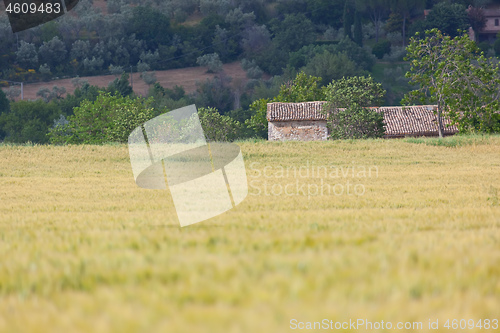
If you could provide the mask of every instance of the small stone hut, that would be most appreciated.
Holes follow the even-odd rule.
[[[269,141],[283,141],[296,140],[301,141],[324,140],[328,139],[327,119],[327,115],[321,112],[323,106],[326,102],[281,103],[280,103],[267,103],[268,137]],[[406,107],[398,106],[394,106],[374,108],[376,111],[384,113],[385,130],[385,138],[398,138],[410,136],[439,136],[437,116],[435,113],[437,106],[433,105],[424,105],[422,106],[410,106]],[[449,126],[451,123],[449,119],[443,117],[444,135],[452,135],[458,132],[457,126]]]
[[[273,141],[286,141],[291,140],[308,141],[325,140],[328,138],[327,121],[327,115],[320,112],[324,102],[304,102],[302,103],[267,103],[267,109],[268,131],[268,140]]]

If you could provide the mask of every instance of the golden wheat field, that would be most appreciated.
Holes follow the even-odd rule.
[[[321,331],[494,332],[500,316],[500,136],[435,139],[371,140],[320,142],[239,142],[244,156],[250,193],[238,207],[204,222],[180,228],[169,191],[140,189],[134,181],[126,145],[74,146],[0,145],[0,332],[272,332]],[[429,321],[438,324],[438,329],[429,330]]]

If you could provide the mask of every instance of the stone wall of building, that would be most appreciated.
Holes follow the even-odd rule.
[[[268,141],[289,141],[293,140],[302,141],[316,141],[327,140],[328,136],[326,121],[322,120],[316,120],[312,121],[274,121],[269,122],[268,131]]]

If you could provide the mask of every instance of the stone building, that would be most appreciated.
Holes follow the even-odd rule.
[[[301,141],[324,140],[328,139],[327,116],[321,110],[325,102],[305,102],[301,103],[268,103],[267,108],[268,132],[268,139],[271,141],[282,141],[297,140]],[[434,105],[423,105],[425,106],[393,107],[387,107],[373,108],[376,110],[384,113],[385,131],[385,138],[398,138],[410,136],[439,136],[437,117],[434,111],[437,107]],[[444,135],[452,135],[458,132],[457,126],[450,126],[450,119],[443,118],[444,130]]]
[[[328,138],[327,121],[327,116],[320,112],[324,102],[304,102],[302,103],[268,103],[267,108],[268,132],[268,140],[273,141],[287,141],[291,140],[308,141],[325,140]]]

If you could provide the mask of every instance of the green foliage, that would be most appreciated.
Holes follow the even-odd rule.
[[[263,137],[267,137],[267,130],[268,126],[267,115],[267,103],[274,102],[290,102],[321,101],[325,98],[324,90],[319,85],[321,78],[307,75],[303,72],[299,72],[293,81],[282,84],[279,91],[279,94],[271,100],[267,98],[263,98],[255,101],[250,105],[250,109],[252,112],[252,117],[244,122],[245,124],[254,131],[257,136]]]
[[[322,101],[325,96],[319,84],[321,82],[321,78],[305,74],[304,72],[300,72],[292,82],[285,83],[281,86],[280,91],[274,102],[294,102],[317,101]]]
[[[59,115],[60,111],[55,103],[46,103],[40,100],[35,101],[19,101],[11,104],[10,108],[10,112],[0,114],[0,129],[4,132],[5,136],[4,140],[7,142],[22,143],[30,141],[34,143],[46,143],[48,140],[47,136],[48,128]]]
[[[0,119],[2,115],[2,114],[10,112],[10,103],[7,97],[3,91],[4,90],[0,89]],[[5,135],[5,133],[0,125],[0,141],[4,139]]]
[[[288,51],[296,51],[305,45],[312,43],[315,39],[315,29],[313,23],[301,13],[297,14],[285,15],[285,19],[281,22],[275,20],[271,22],[271,29],[275,36],[272,42],[280,49]]]
[[[478,43],[477,45],[480,50],[485,54],[491,49],[491,44],[489,42],[485,41]]]
[[[320,24],[325,24],[330,25],[337,29],[341,27],[342,17],[345,0],[306,0],[307,5],[307,9],[306,11],[310,17],[311,21]]]
[[[218,142],[223,141],[234,141],[238,136],[240,130],[242,126],[241,123],[235,120],[228,116],[222,115],[214,108],[209,107],[207,108],[202,107],[198,109],[198,114],[202,128],[203,128],[207,141],[214,141]]]
[[[137,127],[141,125],[146,121],[154,117],[154,111],[150,106],[152,99],[145,100],[141,98],[133,99],[129,97],[117,96],[101,92],[95,101],[91,102],[87,100],[83,101],[80,106],[74,109],[74,115],[68,118],[69,123],[65,125],[59,125],[50,130],[49,136],[51,143],[73,143],[100,144],[108,142],[127,142],[129,134]]]
[[[458,126],[460,132],[494,132],[497,128],[494,113],[499,109],[500,89],[499,67],[498,62],[485,58],[483,54],[479,55],[479,51],[476,45],[464,31],[462,35],[452,38],[441,33],[437,28],[426,32],[425,38],[412,38],[407,48],[407,60],[411,60],[411,68],[407,75],[411,79],[410,83],[418,84],[419,88],[407,94],[402,102],[408,104],[415,101],[421,103],[428,101],[438,104],[438,117],[440,136],[442,136],[442,117],[447,116],[451,119],[452,123]]]
[[[207,54],[197,58],[197,61],[196,61],[198,65],[207,67],[207,73],[216,73],[221,71],[222,69],[222,65],[223,65],[219,58],[219,56],[216,52],[211,54]]]
[[[81,104],[82,100],[87,100],[91,102],[95,101],[101,90],[98,86],[91,85],[87,82],[84,82],[81,87],[77,87],[72,94],[67,94],[65,98],[61,99],[55,101],[61,110],[61,114],[67,116],[73,114],[73,109]]]
[[[107,137],[107,141],[114,142],[126,143],[131,132],[136,128],[154,117],[154,111],[149,105],[151,104],[151,100],[145,100],[137,99],[133,100],[128,98],[125,98],[117,102],[110,125],[106,130]]]
[[[289,56],[289,52],[276,46],[273,44],[271,44],[262,51],[255,56],[255,59],[259,67],[267,73],[274,75],[279,75],[282,73],[282,69],[286,67],[288,62]]]
[[[170,41],[170,23],[168,18],[160,12],[150,7],[137,6],[132,9],[132,16],[129,27],[129,34],[135,34],[138,39],[146,41],[149,49],[156,49],[160,44],[167,45]]]
[[[364,108],[358,105],[353,105],[347,108],[338,110],[329,117],[329,123],[330,137],[335,140],[348,139],[382,138],[385,132],[384,127],[384,118],[383,113],[367,108]]]
[[[402,29],[403,23],[403,19],[402,15],[398,12],[392,12],[391,10],[391,13],[388,18],[384,27],[386,32],[390,33],[391,32],[400,32]]]
[[[344,5],[343,20],[344,36],[352,40],[353,39],[352,30],[352,25],[354,24],[355,18],[355,6],[354,2],[346,0]]]
[[[338,44],[332,45],[311,45],[302,47],[299,51],[290,54],[290,65],[297,69],[301,69],[304,66],[310,66],[307,72],[312,75],[323,77],[323,83],[326,84],[333,78],[337,79],[343,76],[359,75],[362,70],[371,70],[376,60],[375,56],[365,49],[358,45],[349,38],[345,37]],[[346,68],[344,68],[344,63],[338,64],[338,61],[345,62],[347,58],[348,63],[345,64]],[[325,64],[325,62],[331,62],[331,65]],[[316,71],[312,68],[318,68]],[[329,54],[324,55],[327,51]],[[317,59],[313,59],[320,55]],[[308,65],[312,62],[314,64]]]
[[[172,110],[193,104],[194,102],[191,98],[186,95],[183,87],[177,85],[171,89],[162,87],[159,83],[154,83],[149,90],[148,95],[152,100],[151,105],[155,111],[155,116],[165,112],[167,110]]]
[[[416,144],[424,144],[430,146],[436,146],[447,147],[451,148],[468,146],[475,145],[486,145],[491,143],[491,137],[493,137],[489,135],[469,134],[464,135],[462,134],[456,134],[458,135],[449,136],[442,138],[425,137],[413,138],[408,138],[402,139],[406,142]]]
[[[469,13],[467,13],[470,25],[473,30],[474,30],[475,40],[478,40],[479,34],[479,32],[485,28],[487,23],[487,20],[484,14],[484,10],[480,7],[481,5],[476,3],[474,7],[469,7],[467,11]]]
[[[354,19],[353,39],[353,41],[357,44],[362,47],[363,45],[363,35],[361,17],[361,13],[358,11],[356,11]]]
[[[500,33],[498,33],[496,37],[496,39],[494,43],[493,48],[495,52],[495,54],[497,57],[500,56]]]
[[[469,20],[465,6],[455,3],[440,2],[433,7],[425,20],[424,29],[427,30],[435,28],[452,37],[460,36],[460,32],[456,32],[459,30],[461,31],[469,29]]]
[[[133,90],[129,82],[129,74],[127,73],[122,73],[120,79],[116,78],[113,82],[110,83],[107,90],[113,94],[118,94],[124,97],[129,96],[133,94]]]
[[[332,54],[325,50],[324,53],[315,55],[308,63],[305,67],[302,68],[304,72],[310,75],[321,77],[322,81],[326,83],[344,77],[354,76],[363,74],[363,71],[344,53]]]
[[[41,63],[47,64],[53,69],[57,68],[59,65],[63,64],[66,58],[67,51],[65,46],[63,42],[56,35],[54,38],[47,42],[45,42],[40,46],[39,51],[39,58]]]
[[[66,89],[63,87],[53,86],[51,91],[50,89],[46,87],[42,87],[37,91],[36,96],[40,97],[47,103],[53,100],[60,100],[64,97],[61,97],[66,93]]]
[[[380,106],[384,98],[385,92],[380,83],[374,82],[371,76],[366,77],[357,77],[343,78],[332,82],[325,88],[326,103],[323,111],[329,115],[328,126],[329,126],[331,138],[336,139],[346,139],[375,138],[384,136],[384,121],[383,114],[367,108],[371,106]]]
[[[5,113],[10,111],[10,103],[6,95],[2,89],[0,89],[0,114]]]
[[[380,106],[384,100],[385,92],[380,83],[375,82],[371,76],[359,76],[355,77],[343,78],[342,79],[332,81],[324,90],[327,103],[327,109],[331,111],[340,108],[346,108],[355,105],[365,107]]]
[[[364,48],[361,47],[351,40],[347,38],[345,38],[338,43],[338,44],[334,46],[335,53],[346,53],[347,57],[356,63],[362,69],[370,71],[375,63],[376,60],[371,53]]]
[[[250,106],[250,109],[253,115],[245,121],[245,125],[249,128],[253,130],[256,136],[264,138],[267,138],[268,127],[267,114],[267,104],[271,101],[268,99],[263,99],[265,98],[254,101]]]
[[[203,82],[196,82],[197,89],[194,96],[195,104],[201,107],[212,107],[218,109],[223,114],[224,114],[232,109],[234,99],[231,91],[230,84],[231,79],[223,74],[212,79],[208,79]]]
[[[388,40],[384,40],[375,44],[372,49],[373,54],[379,59],[382,59],[385,54],[389,54],[391,50],[391,44]]]
[[[18,64],[26,68],[36,68],[38,64],[38,56],[35,44],[25,42],[25,41],[21,40],[18,48],[16,52],[16,59]]]

